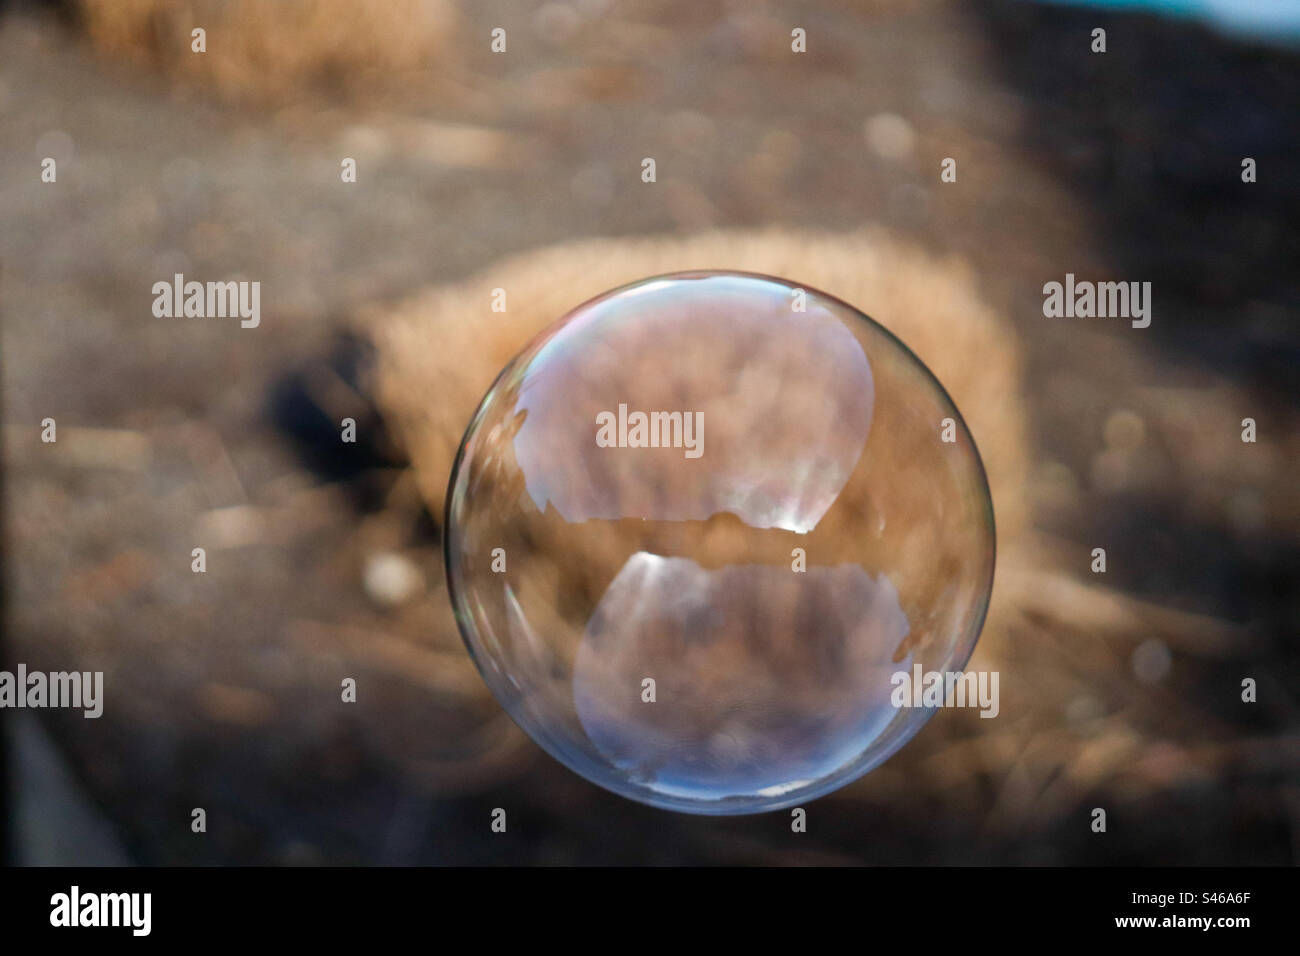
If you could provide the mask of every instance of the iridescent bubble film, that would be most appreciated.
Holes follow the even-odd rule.
[[[796,804],[833,790],[878,765],[913,736],[934,710],[896,706],[897,673],[960,671],[982,626],[993,574],[994,532],[988,487],[974,442],[943,388],[913,354],[880,325],[833,297],[768,276],[700,271],[650,279],[618,289],[581,306],[530,344],[499,376],[467,430],[448,494],[445,540],[449,585],[460,628],[484,678],[507,711],[544,749],[582,776],[624,796],[664,808],[714,814],[755,812]]]

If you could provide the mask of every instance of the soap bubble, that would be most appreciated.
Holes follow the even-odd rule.
[[[705,814],[749,813],[795,805],[836,789],[882,763],[917,732],[934,710],[915,706],[894,675],[960,671],[973,650],[987,607],[994,565],[993,516],[987,483],[974,442],[947,394],[926,367],[884,328],[834,297],[767,276],[698,271],[648,279],[612,291],[581,306],[534,340],[498,377],[467,429],[451,479],[444,534],[449,587],[461,632],[488,686],[517,723],[548,752],[585,778],[624,796],[656,806]]]

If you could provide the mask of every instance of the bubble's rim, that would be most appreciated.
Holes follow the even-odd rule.
[[[767,273],[727,268],[682,270],[645,276],[619,285],[576,304],[532,337],[502,368],[475,408],[463,432],[449,476],[442,517],[442,552],[445,581],[454,619],[466,650],[496,702],[525,735],[567,770],[605,790],[648,807],[700,816],[746,816],[786,809],[823,796],[847,786],[883,764],[907,744],[929,723],[937,709],[925,708],[925,718],[898,731],[881,750],[860,764],[849,764],[817,782],[776,798],[736,797],[745,804],[731,807],[726,800],[695,800],[668,796],[595,777],[586,767],[565,760],[566,751],[542,727],[530,728],[498,694],[496,684],[489,676],[469,637],[470,625],[461,606],[452,559],[452,512],[459,478],[469,441],[499,386],[526,358],[530,360],[576,313],[640,285],[667,280],[700,279],[724,276],[747,278],[805,291],[808,295],[841,306],[882,333],[905,353],[924,373],[946,401],[970,445],[979,479],[984,488],[991,549],[987,592],[967,632],[973,635],[963,654],[951,661],[960,672],[970,660],[982,635],[996,582],[998,547],[995,508],[987,471],[978,444],[957,403],[931,368],[893,331],[854,305],[819,288]]]

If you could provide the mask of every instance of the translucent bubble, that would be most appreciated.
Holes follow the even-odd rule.
[[[978,638],[991,586],[994,559],[992,505],[978,452],[950,398],[924,365],[883,327],[834,297],[767,276],[700,271],[643,280],[587,302],[537,338],[500,374],[469,425],[451,480],[444,532],[449,585],[461,632],[486,682],[514,720],[553,756],[594,783],[650,805],[698,813],[747,813],[795,805],[840,787],[883,762],[917,732],[934,710],[901,705],[901,674],[960,671]]]

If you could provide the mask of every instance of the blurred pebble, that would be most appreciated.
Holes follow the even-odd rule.
[[[911,125],[907,120],[895,114],[883,113],[869,117],[864,126],[864,136],[868,145],[875,154],[884,159],[895,161],[906,159],[913,151],[915,143],[915,134]]]
[[[377,603],[387,606],[395,606],[406,602],[425,587],[423,574],[415,564],[400,554],[389,552],[382,552],[371,556],[367,559],[363,575],[364,585],[367,595]]]
[[[197,526],[199,538],[210,548],[224,549],[245,547],[261,542],[266,524],[266,516],[263,509],[248,505],[236,505],[209,510],[198,517]]]
[[[1131,663],[1134,674],[1138,680],[1144,683],[1157,683],[1169,673],[1172,661],[1170,651],[1164,643],[1155,639],[1150,639],[1138,645],[1133,652]]]

